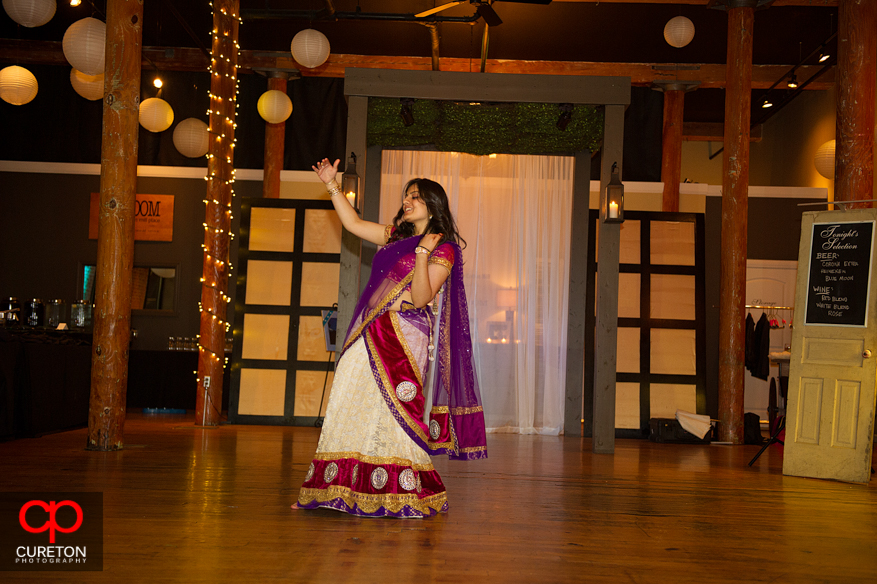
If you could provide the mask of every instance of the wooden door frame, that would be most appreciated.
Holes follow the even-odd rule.
[[[651,374],[650,369],[650,346],[649,335],[641,334],[639,347],[640,359],[640,373],[626,373],[616,372],[616,381],[640,384],[640,429],[615,428],[616,438],[649,438],[650,402],[650,383],[682,383],[695,385],[697,414],[707,414],[706,396],[705,253],[705,228],[704,213],[630,211],[625,213],[625,220],[640,220],[640,264],[622,264],[619,268],[621,273],[641,273],[640,290],[640,316],[636,318],[618,318],[618,326],[638,328],[642,331],[649,331],[653,328],[695,330],[695,375]],[[649,313],[650,301],[650,274],[667,274],[695,276],[695,317],[693,321],[652,319]],[[690,222],[694,224],[694,265],[654,265],[649,262],[650,242],[649,223],[654,221]],[[588,305],[587,330],[591,331],[587,337],[585,357],[587,366],[594,363],[594,345],[597,261],[594,251],[596,237],[592,232],[588,239],[587,265],[588,281],[587,307]],[[585,383],[586,399],[593,391],[593,384]],[[590,221],[591,226],[598,215],[598,210],[591,210]],[[591,429],[585,421],[583,433],[587,436]]]
[[[241,221],[236,290],[234,339],[229,397],[228,416],[229,423],[250,424],[313,426],[321,416],[295,416],[294,412],[297,370],[326,371],[332,364],[325,361],[298,361],[298,344],[299,316],[321,316],[321,310],[330,306],[300,306],[302,275],[302,263],[307,262],[337,263],[340,259],[339,254],[327,253],[305,253],[303,249],[306,211],[310,209],[333,210],[332,203],[326,200],[298,199],[274,199],[256,197],[241,199]],[[239,415],[241,368],[287,370],[283,415]],[[290,316],[286,359],[279,360],[247,359],[242,358],[244,325],[244,317],[246,313]],[[293,261],[290,305],[247,305],[246,299],[248,264],[249,260]],[[296,209],[293,252],[249,251],[249,237],[252,207],[269,208]]]
[[[622,168],[624,111],[630,102],[630,77],[523,75],[512,74],[390,70],[348,68],[345,72],[344,94],[348,99],[348,126],[346,154],[357,154],[358,168],[364,168],[362,203],[364,219],[377,221],[380,196],[380,179],[370,175],[380,172],[380,160],[371,160],[381,149],[367,146],[368,101],[370,97],[421,99],[445,101],[524,103],[569,103],[604,107],[604,128],[600,184],[602,193],[608,183],[613,162]],[[584,365],[587,308],[585,302],[587,279],[586,269],[571,262],[570,271],[564,430],[566,435],[580,435],[586,371]],[[342,237],[338,332],[339,338],[346,336],[349,321],[363,283],[367,277],[369,250],[364,251],[361,240],[344,231]],[[578,232],[571,240],[571,257],[583,257],[587,253],[588,227],[588,198],[590,179],[583,156],[576,155],[572,218]],[[607,387],[596,396],[593,414],[595,433],[594,449],[603,452],[614,452],[614,387]],[[615,370],[615,348],[614,339],[600,348],[602,357],[593,373],[595,380],[606,380],[609,368],[614,379]],[[601,250],[617,251],[620,232],[617,225],[609,225],[601,238]],[[618,264],[607,260],[600,271],[604,282],[613,282],[616,297],[618,282]],[[617,315],[611,315],[611,305],[599,308],[601,321],[614,328]]]

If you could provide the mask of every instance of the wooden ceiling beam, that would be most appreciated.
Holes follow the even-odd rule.
[[[725,84],[725,64],[687,64],[613,63],[487,59],[486,72],[520,74],[618,76],[629,76],[633,86],[649,86],[657,80],[700,81],[699,88],[723,88]],[[330,77],[343,77],[347,67],[432,71],[432,57],[350,55],[346,54],[332,54],[324,65],[316,69],[301,69],[302,76]],[[0,62],[21,64],[69,66],[58,41],[23,41],[12,39],[0,39]],[[207,71],[207,59],[198,48],[143,47],[143,71],[151,71],[153,66],[166,71]],[[243,50],[240,56],[240,65],[244,72],[259,68],[299,69],[299,65],[294,61],[289,53]],[[752,89],[767,89],[790,70],[791,65],[753,65]],[[475,59],[442,57],[439,62],[441,71],[476,72],[480,63]],[[835,75],[833,69],[807,86],[806,90],[824,90],[834,87]],[[796,72],[800,84],[810,78],[822,66],[806,65],[797,68]]]

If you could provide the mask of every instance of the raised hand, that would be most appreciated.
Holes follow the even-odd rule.
[[[438,244],[442,238],[444,234],[435,234],[431,233],[423,236],[420,241],[420,246],[424,247],[432,252]]]
[[[315,172],[320,177],[321,181],[327,184],[334,180],[337,174],[340,162],[340,158],[335,160],[334,164],[330,163],[328,158],[324,158],[316,165],[312,165],[312,168]]]

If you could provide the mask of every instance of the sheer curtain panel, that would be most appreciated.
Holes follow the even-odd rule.
[[[423,177],[437,181],[445,188],[462,237],[467,241],[464,251],[466,286],[476,362],[488,431],[556,435],[563,431],[569,265],[573,174],[573,157],[499,155],[491,157],[456,153],[384,150],[382,160],[381,223],[390,224],[401,206],[402,187],[410,178]]]

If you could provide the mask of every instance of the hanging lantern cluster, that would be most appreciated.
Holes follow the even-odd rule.
[[[208,152],[209,140],[208,124],[197,118],[187,118],[179,123],[174,130],[173,135],[173,142],[178,151],[183,155],[189,158],[196,158],[204,156]]]
[[[289,117],[293,110],[292,102],[286,93],[278,90],[269,90],[261,95],[257,103],[257,108],[260,115],[266,122],[274,124],[285,122]]]
[[[104,94],[104,74],[94,75],[88,75],[74,68],[70,72],[70,82],[76,93],[88,100],[93,101],[102,99]]]
[[[0,70],[0,98],[13,105],[23,105],[28,103],[34,99],[38,91],[38,85],[36,77],[27,69],[19,66],[13,65]]]
[[[173,124],[174,114],[172,107],[165,100],[156,97],[147,99],[142,101],[139,108],[139,119],[140,123],[146,130],[157,133],[165,131]]]
[[[38,27],[50,22],[56,11],[56,0],[2,0],[2,4],[4,9],[11,19],[20,25],[30,28]]]
[[[104,22],[94,18],[88,17],[71,24],[65,33],[62,42],[62,47],[65,57],[72,67],[88,75],[102,75],[104,71],[106,43],[106,26]]]
[[[330,48],[329,41],[323,33],[313,29],[305,29],[296,34],[291,43],[291,53],[296,62],[307,68],[316,68],[325,63],[330,53]]]
[[[685,47],[693,40],[695,32],[694,25],[691,20],[683,16],[678,16],[669,20],[666,24],[663,31],[664,37],[667,43],[674,47],[679,48]]]

